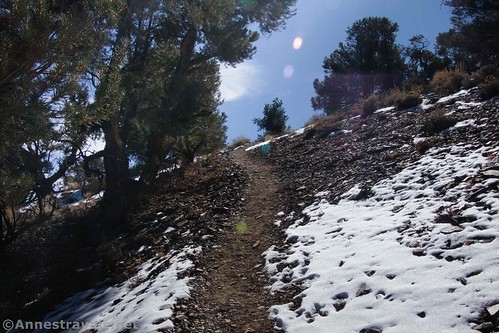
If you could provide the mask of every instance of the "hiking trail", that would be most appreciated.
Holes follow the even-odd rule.
[[[279,210],[278,177],[269,164],[251,157],[243,148],[232,153],[237,163],[243,166],[249,174],[250,181],[244,195],[244,205],[238,215],[234,217],[234,228],[221,236],[217,245],[204,250],[203,258],[205,270],[200,277],[194,280],[192,294],[187,310],[195,319],[183,324],[188,325],[189,332],[247,332],[278,332],[273,329],[274,324],[268,317],[268,308],[272,305],[271,296],[266,288],[267,284],[267,275],[263,272],[264,264],[262,253],[278,240],[278,236],[273,224],[275,217]]]

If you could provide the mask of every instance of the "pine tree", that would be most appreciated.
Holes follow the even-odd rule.
[[[281,134],[285,132],[287,128],[286,121],[287,123],[288,118],[283,107],[283,102],[276,97],[271,104],[265,104],[263,112],[263,118],[256,118],[252,121],[259,127],[259,131],[263,130],[265,135],[276,135]]]
[[[183,137],[199,123],[197,119],[200,114],[213,113],[213,108],[203,108],[199,102],[201,96],[208,96],[203,90],[206,82],[196,73],[203,72],[213,62],[235,65],[252,56],[256,50],[253,44],[258,38],[260,33],[268,33],[281,28],[293,12],[290,8],[297,0],[269,1],[258,1],[250,5],[245,0],[168,1],[164,3],[157,0],[138,2],[129,0],[120,12],[118,24],[110,44],[105,48],[106,52],[96,88],[96,99],[92,109],[99,111],[93,113],[101,118],[92,118],[93,123],[98,123],[104,134],[106,147],[103,153],[107,185],[104,200],[108,217],[114,220],[126,220],[128,208],[133,197],[128,165],[132,153],[140,156],[142,167],[138,190],[151,184],[171,151],[170,139]],[[253,31],[256,26],[259,31]],[[214,77],[208,74],[210,80]]]
[[[3,231],[8,230],[7,234],[0,232],[0,241],[16,230],[12,226],[16,219],[14,212],[18,205],[28,203],[32,200],[38,202],[40,215],[43,215],[42,202],[46,196],[53,192],[53,183],[63,175],[75,160],[77,149],[84,139],[84,135],[66,115],[66,111],[79,109],[77,99],[82,104],[88,103],[88,99],[82,79],[93,58],[101,48],[101,39],[105,34],[105,27],[110,18],[111,8],[108,1],[101,1],[99,3],[79,2],[9,0],[0,2],[0,87],[0,117],[3,123],[0,139],[2,143],[0,150],[0,210],[1,219],[0,227]],[[54,155],[62,156],[57,160]]]
[[[436,71],[445,68],[445,62],[440,59],[436,54],[428,50],[429,42],[423,35],[419,34],[409,38],[410,45],[404,48],[404,52],[403,52],[407,59],[407,76],[405,84],[410,86],[416,84],[427,84]]]
[[[357,97],[368,97],[372,92],[386,91],[394,87],[402,77],[405,65],[401,55],[401,49],[395,42],[396,34],[399,25],[384,17],[368,17],[355,22],[347,30],[346,43],[339,43],[339,47],[328,57],[324,59],[323,67],[326,75],[323,81],[315,80],[314,85],[317,96],[312,99],[312,105],[314,109],[322,109],[329,114],[340,110],[350,105]]]
[[[499,2],[495,0],[445,0],[444,3],[452,8],[451,22],[454,28],[447,32],[440,34],[437,39],[437,47],[442,55],[450,58],[456,65],[462,63],[468,66],[470,69],[478,65],[495,64],[499,63]]]

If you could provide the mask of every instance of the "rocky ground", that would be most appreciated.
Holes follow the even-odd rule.
[[[461,143],[478,147],[482,145],[495,146],[499,141],[499,100],[493,100],[483,103],[479,102],[475,90],[454,98],[440,100],[440,96],[428,96],[424,107],[410,110],[380,112],[367,119],[355,118],[346,120],[333,128],[315,126],[273,141],[264,147],[246,151],[240,148],[231,153],[237,163],[244,167],[250,176],[249,188],[244,194],[243,207],[232,219],[236,226],[239,221],[246,221],[251,230],[244,234],[231,229],[222,235],[218,244],[202,254],[200,262],[200,276],[194,283],[193,298],[178,307],[181,320],[177,332],[274,332],[273,324],[266,319],[268,306],[276,302],[284,303],[291,301],[296,289],[271,296],[265,289],[266,283],[262,268],[262,252],[272,244],[285,251],[287,245],[282,234],[291,221],[282,221],[279,227],[273,224],[281,216],[308,217],[302,213],[303,207],[310,205],[319,191],[329,191],[327,199],[331,202],[338,201],[341,194],[359,183],[364,190],[358,195],[369,196],[369,189],[378,181],[394,175],[410,163],[421,158],[428,148],[446,146]],[[431,125],[435,123],[444,129],[433,133]],[[449,122],[443,125],[437,124],[444,114]]]
[[[283,220],[278,227],[274,222],[282,216],[306,217],[301,210],[314,202],[316,192],[328,191],[326,200],[337,203],[342,193],[361,183],[359,198],[369,196],[372,185],[397,173],[410,163],[421,158],[429,147],[441,147],[462,143],[478,147],[484,145],[497,146],[499,142],[499,99],[480,102],[474,90],[444,100],[437,96],[427,96],[424,107],[411,110],[379,112],[366,119],[351,118],[333,126],[315,126],[273,141],[261,149],[240,149],[208,158],[183,171],[161,176],[154,191],[139,201],[130,226],[114,231],[107,230],[99,222],[77,219],[64,229],[80,238],[63,241],[60,232],[43,232],[44,237],[35,238],[42,230],[60,228],[57,223],[39,228],[22,237],[1,260],[3,272],[25,272],[25,280],[8,273],[2,278],[3,286],[0,291],[3,300],[12,299],[17,301],[0,303],[0,317],[40,318],[49,305],[58,303],[73,292],[93,286],[103,277],[108,277],[99,286],[109,285],[128,279],[138,266],[151,258],[158,258],[173,250],[187,245],[202,246],[204,252],[192,258],[195,266],[186,273],[191,279],[191,297],[178,303],[173,310],[174,332],[274,332],[274,323],[267,318],[269,305],[289,302],[297,290],[287,290],[272,296],[268,291],[268,278],[264,272],[262,253],[272,245],[284,251],[290,245],[285,242],[284,231],[292,221]],[[11,258],[25,258],[42,248],[49,248],[36,258],[38,270],[32,272],[29,265],[21,267]],[[484,314],[483,322],[492,324],[482,328],[481,332],[492,332],[498,324]],[[23,297],[16,296],[20,285],[30,285]],[[63,281],[79,281],[71,289]],[[62,249],[66,249],[63,257],[54,257]],[[481,191],[498,191],[497,187]],[[490,177],[499,177],[491,170]],[[165,239],[164,230],[171,230]],[[85,258],[75,262],[74,257]]]
[[[233,218],[233,227],[221,234],[218,244],[203,251],[200,257],[200,274],[194,281],[191,299],[177,307],[176,318],[180,321],[176,331],[183,332],[273,332],[273,323],[267,319],[268,306],[272,303],[271,297],[265,288],[268,280],[262,270],[264,262],[261,253],[278,240],[277,232],[272,222],[282,205],[277,176],[269,165],[257,159],[252,159],[241,149],[232,154],[236,163],[245,167],[249,175],[250,183],[241,199],[243,203],[242,208]]]
[[[372,185],[397,173],[411,162],[419,160],[429,147],[446,147],[459,144],[477,148],[485,145],[491,147],[497,146],[499,142],[499,99],[495,99],[484,102],[480,101],[475,90],[452,97],[440,99],[441,96],[427,96],[424,107],[410,110],[380,112],[367,119],[355,118],[346,120],[334,128],[314,126],[307,129],[302,133],[290,135],[269,143],[265,149],[254,149],[249,152],[254,158],[269,161],[280,176],[280,183],[287,196],[285,216],[292,214],[307,221],[308,216],[302,213],[302,208],[308,206],[314,201],[316,192],[327,191],[327,200],[333,203],[338,202],[340,196],[355,185],[359,184],[362,189],[358,194],[358,199],[369,197]],[[492,191],[498,192],[497,184],[489,186],[486,181],[490,177],[499,177],[499,158],[490,155],[490,160],[497,164],[483,167],[490,174],[480,176],[471,183],[485,184],[477,190],[476,194]],[[483,309],[483,322],[475,327],[483,332],[498,331],[498,318],[493,318]],[[282,242],[276,245],[284,252],[289,244]],[[446,224],[460,224],[453,218],[448,218]],[[283,232],[289,223],[285,219],[281,225]],[[473,192],[469,198],[471,205],[475,200]],[[440,124],[442,116],[446,117],[444,125]],[[432,125],[443,127],[434,131]],[[457,178],[455,182],[463,181]]]

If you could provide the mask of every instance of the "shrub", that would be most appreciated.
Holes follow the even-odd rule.
[[[304,127],[306,127],[312,125],[313,125],[322,119],[326,117],[327,116],[323,113],[319,114],[315,114],[309,119],[305,122]]]
[[[470,76],[466,73],[462,67],[458,66],[457,68],[450,70],[445,70],[437,71],[431,80],[429,84],[430,89],[435,92],[443,94],[450,94],[459,91],[465,82],[471,82]]]
[[[490,76],[480,87],[479,90],[479,95],[483,100],[487,100],[497,96],[499,95],[499,78]]]
[[[476,86],[486,82],[488,79],[489,81],[491,77],[494,77],[499,78],[499,68],[495,65],[485,65],[478,70],[472,73],[471,76],[471,80],[474,84]]]
[[[416,106],[422,103],[422,99],[419,90],[404,91],[397,87],[391,90],[383,99],[379,105],[384,107],[391,106],[395,106],[399,110],[405,110]]]
[[[428,150],[433,147],[435,146],[434,142],[430,140],[421,140],[415,144],[415,149],[418,153],[423,154]]]
[[[362,102],[361,110],[360,114],[362,118],[365,118],[370,116],[374,114],[375,111],[379,108],[380,104],[380,96],[375,94],[371,94],[369,97]]]
[[[240,137],[236,137],[229,146],[228,148],[232,150],[238,147],[243,146],[250,143],[251,142],[249,138],[242,136],[238,136]]]
[[[457,121],[453,118],[446,115],[444,110],[439,110],[431,114],[421,122],[421,131],[429,135],[434,135],[455,125]]]
[[[324,117],[320,119],[315,123],[313,128],[319,135],[319,137],[324,137],[328,135],[333,132],[341,130],[342,126],[341,122],[346,118],[346,113],[341,112],[328,116]]]

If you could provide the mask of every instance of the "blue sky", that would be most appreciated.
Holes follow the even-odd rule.
[[[422,34],[433,44],[438,33],[450,30],[450,8],[443,6],[439,0],[298,0],[295,16],[288,20],[286,29],[274,33],[270,36],[264,36],[256,43],[257,51],[253,58],[232,68],[222,68],[222,81],[221,92],[225,102],[219,109],[228,115],[228,138],[229,144],[235,137],[244,136],[254,140],[258,135],[257,126],[251,121],[262,116],[264,105],[271,103],[275,97],[281,99],[289,119],[288,123],[292,129],[300,128],[316,112],[311,107],[310,99],[315,95],[312,84],[314,78],[324,78],[322,66],[324,58],[332,53],[346,37],[346,29],[356,21],[368,16],[383,16],[399,24],[399,31],[397,35],[397,43],[407,46],[409,38],[417,34]],[[293,42],[298,36],[303,42],[300,48],[294,49]]]

